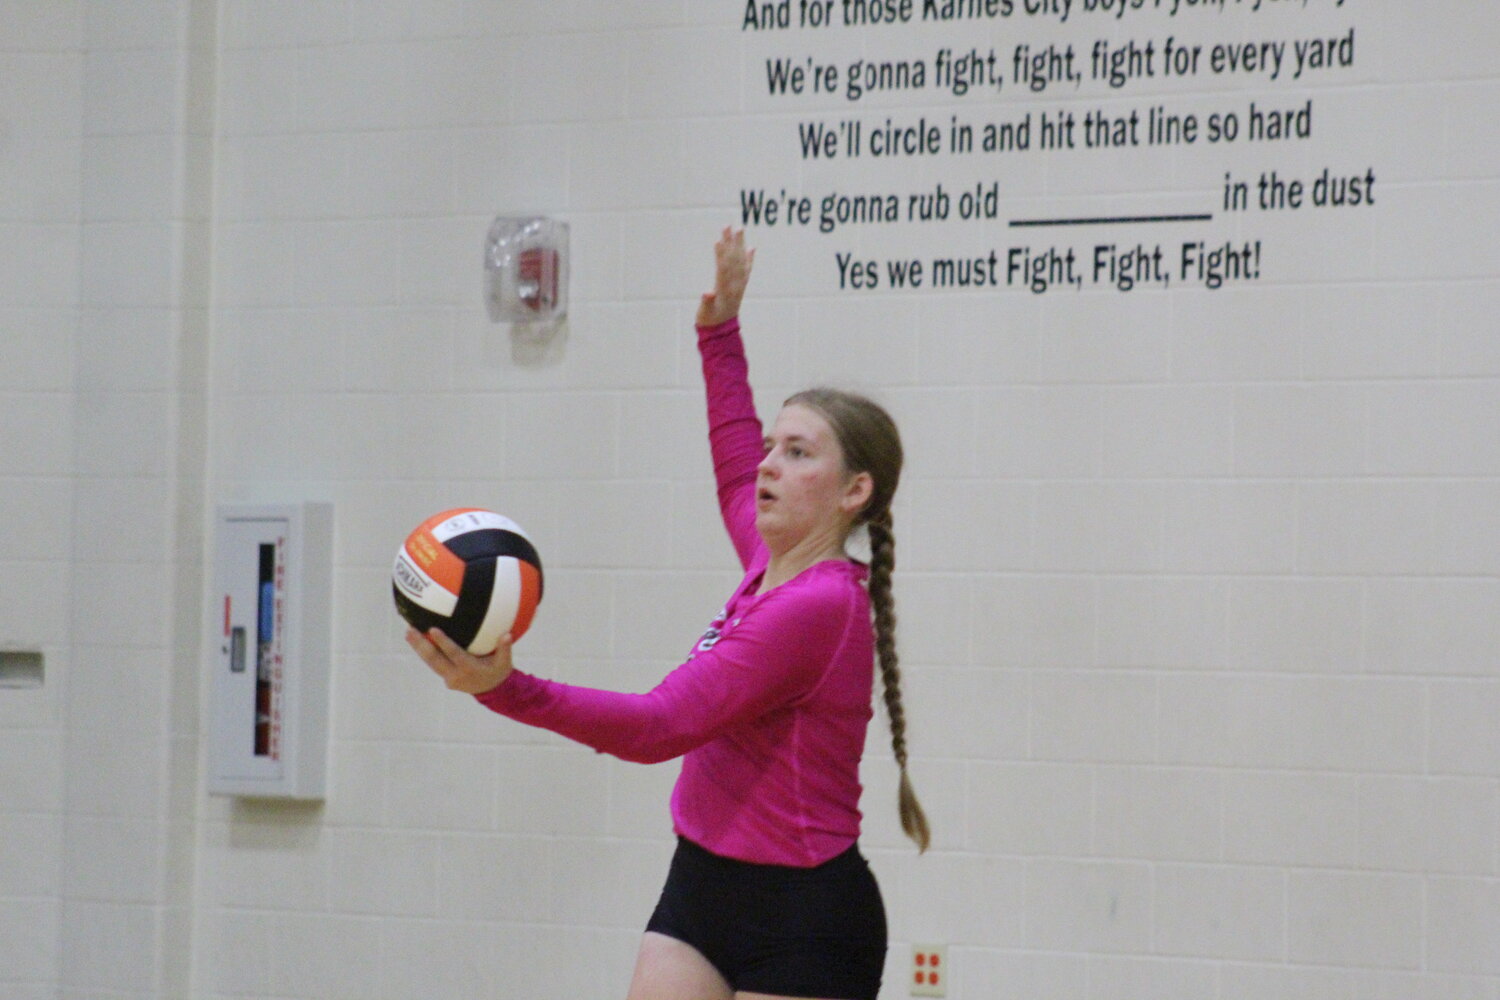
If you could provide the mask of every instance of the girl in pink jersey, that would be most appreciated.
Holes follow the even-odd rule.
[[[878,661],[901,779],[899,806],[903,829],[925,850],[928,826],[908,780],[890,585],[895,553],[889,509],[902,466],[899,436],[887,413],[864,397],[820,388],[789,398],[767,434],[755,414],[737,317],[754,260],[742,234],[726,230],[716,246],[715,288],[700,301],[696,322],[705,379],[710,438],[721,513],[746,575],[684,662],[648,694],[619,694],[546,681],[514,669],[508,639],[488,657],[474,657],[435,629],[427,636],[409,630],[408,643],[447,683],[508,718],[548,729],[626,760],[648,763],[684,757],[670,807],[679,844],[661,899],[644,935],[629,1000],[715,1000],[786,997],[872,1000],[878,992],[886,944],[884,911],[874,879],[857,847],[860,819],[858,769],[870,717],[874,669]],[[861,523],[868,529],[872,557],[869,568],[846,555],[847,538]]]

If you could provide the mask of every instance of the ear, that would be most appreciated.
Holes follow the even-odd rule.
[[[851,476],[847,482],[840,503],[841,509],[846,513],[856,516],[867,506],[873,496],[874,487],[873,478],[867,471],[861,471]]]

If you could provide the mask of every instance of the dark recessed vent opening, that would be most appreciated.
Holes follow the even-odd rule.
[[[0,649],[0,688],[31,688],[42,687],[44,680],[44,656],[39,650],[14,650]]]

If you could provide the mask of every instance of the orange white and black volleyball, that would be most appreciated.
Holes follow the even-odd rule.
[[[508,632],[515,641],[529,628],[543,592],[543,577],[540,559],[534,545],[520,526],[498,513],[478,508],[458,508],[437,513],[415,528],[398,551],[393,570],[393,592],[397,610],[411,626],[424,633],[437,626],[456,643],[477,655],[488,655]]]

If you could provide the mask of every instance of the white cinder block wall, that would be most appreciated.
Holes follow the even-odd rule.
[[[865,839],[891,908],[893,943],[886,997],[904,996],[910,942],[948,943],[952,998],[1498,1000],[1500,991],[1500,389],[1496,22],[1468,5],[1304,6],[1084,15],[835,30],[741,31],[742,3],[168,0],[146,4],[0,4],[0,278],[1,638],[47,649],[47,685],[0,695],[0,993],[22,997],[618,997],[670,851],[665,800],[675,769],[628,766],[499,720],[441,688],[405,652],[386,591],[390,554],[412,524],[449,504],[495,505],[536,534],[549,572],[541,618],[521,647],[526,667],[579,683],[644,688],[675,662],[737,577],[713,509],[689,321],[714,232],[737,218],[741,187],[858,193],[1001,181],[999,220],[751,232],[762,253],[745,317],[758,395],[767,413],[789,389],[825,378],[878,393],[901,419],[911,457],[898,513],[902,637],[915,775],[936,829],[936,849],[918,860],[898,835],[881,724],[871,738]],[[203,513],[216,501],[307,499],[337,504],[331,786],[322,808],[233,803],[203,795],[198,732]],[[839,292],[835,252],[878,258],[1099,243],[1101,230],[1017,233],[1004,219],[1191,212],[1218,205],[1224,172],[1314,175],[1325,166],[1378,172],[1375,207],[1248,213],[1197,228],[1119,229],[1119,240],[1262,239],[1263,275],[1233,288]],[[911,59],[932,49],[1178,37],[1207,42],[1329,34],[1358,26],[1357,64],[1303,83],[1210,77],[1054,94],[768,97],[767,57]],[[1045,110],[1214,109],[1291,98],[1316,101],[1315,135],[1284,147],[1068,150],[995,157],[803,162],[798,122],[967,117],[980,121]],[[517,342],[482,314],[478,249],[493,214],[530,209],[564,217],[573,227],[573,308],[564,336],[540,345]]]
[[[26,999],[52,994],[60,975],[65,805],[65,666],[70,631],[71,523],[77,489],[71,475],[74,446],[74,343],[78,315],[83,84],[83,63],[78,4],[59,3],[47,10],[33,4],[0,7],[0,523],[0,644],[44,654],[45,683],[39,688],[0,688],[0,877],[0,990]]]
[[[4,79],[0,131],[3,171],[5,426],[1,508],[5,513],[0,642],[43,652],[46,674],[41,688],[0,689],[5,766],[0,774],[0,993],[8,997],[186,997],[190,988],[197,799],[197,694],[201,629],[201,531],[205,443],[209,192],[215,34],[212,3],[173,0],[150,4],[17,3],[0,6]]]

